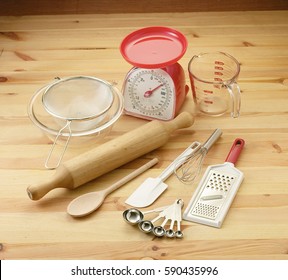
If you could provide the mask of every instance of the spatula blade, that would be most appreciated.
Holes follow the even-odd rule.
[[[137,208],[146,207],[150,205],[167,189],[168,185],[161,181],[161,179],[157,178],[147,178],[128,198],[125,202],[125,203]]]

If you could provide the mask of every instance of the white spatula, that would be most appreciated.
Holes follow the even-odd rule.
[[[168,185],[163,182],[174,172],[175,164],[182,164],[181,159],[183,160],[187,159],[184,157],[193,153],[200,148],[201,144],[197,142],[193,142],[190,146],[171,163],[158,177],[154,178],[147,178],[130,196],[125,202],[125,203],[137,208],[146,207],[150,205],[165,191]]]

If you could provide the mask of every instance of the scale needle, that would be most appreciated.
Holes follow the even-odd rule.
[[[144,93],[144,97],[150,97],[152,93],[162,86],[164,85],[162,84],[159,85],[153,89],[151,90],[149,90]]]

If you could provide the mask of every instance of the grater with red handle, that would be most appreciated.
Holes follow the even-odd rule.
[[[236,194],[244,178],[243,173],[234,166],[244,146],[245,142],[242,138],[235,139],[228,155],[224,163],[222,164],[209,166],[205,172],[183,215],[184,220],[191,221],[215,227],[220,228]]]

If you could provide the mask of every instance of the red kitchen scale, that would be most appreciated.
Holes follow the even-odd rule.
[[[185,82],[185,76],[183,68],[177,61],[185,54],[187,47],[187,39],[183,34],[176,30],[166,27],[154,26],[156,27],[149,27],[137,30],[131,33],[124,38],[120,46],[120,51],[123,57],[126,61],[134,66],[127,74],[123,85],[124,107],[124,112],[129,115],[145,119],[171,120],[177,115],[184,101],[189,89]]]

